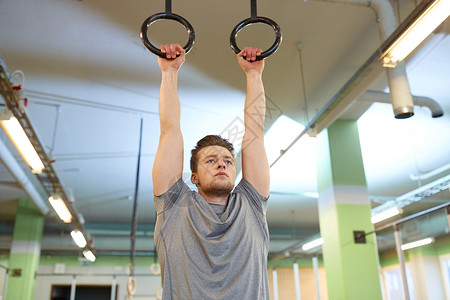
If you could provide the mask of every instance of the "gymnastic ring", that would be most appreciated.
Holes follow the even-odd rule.
[[[136,290],[136,282],[134,277],[130,276],[127,281],[127,291],[129,296],[133,296],[135,294]]]
[[[157,55],[161,57],[166,58],[165,54],[161,52],[161,50],[153,45],[148,39],[147,34],[148,29],[155,21],[163,19],[167,19],[174,20],[184,25],[189,35],[189,39],[184,48],[186,55],[192,48],[194,43],[195,37],[195,33],[193,28],[191,24],[184,18],[179,15],[171,13],[157,13],[147,18],[142,24],[140,36],[142,41],[148,50]]]
[[[158,300],[162,300],[162,294],[163,288],[160,284],[156,289],[155,294],[155,298]]]
[[[161,271],[160,264],[156,263],[152,263],[150,266],[150,270],[151,274],[156,275],[160,275],[161,273]]]
[[[272,27],[275,32],[276,36],[275,41],[269,49],[264,51],[260,55],[256,57],[256,60],[260,60],[267,57],[271,55],[277,51],[280,45],[282,40],[282,36],[280,28],[278,24],[274,21],[268,18],[264,17],[257,17],[253,18],[249,18],[244,20],[236,26],[233,30],[230,35],[230,45],[234,52],[237,54],[241,52],[241,49],[237,46],[236,39],[239,32],[245,27],[251,24],[258,23],[263,23],[268,25]]]

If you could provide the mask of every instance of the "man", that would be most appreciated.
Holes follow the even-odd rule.
[[[242,170],[243,178],[233,191],[236,174],[234,163],[233,145],[218,136],[207,136],[198,142],[196,148],[192,150],[191,167],[192,171],[191,180],[197,187],[198,192],[191,191],[182,179],[183,163],[183,140],[180,128],[180,104],[177,92],[177,73],[185,59],[185,50],[177,44],[161,46],[161,51],[166,54],[166,58],[157,58],[162,74],[159,108],[161,130],[159,144],[153,168],[153,184],[157,214],[155,230],[155,243],[162,271],[163,291],[163,299],[228,299],[238,300],[269,299],[269,292],[266,267],[269,239],[266,218],[267,202],[269,195],[270,171],[264,146],[264,133],[265,99],[262,78],[264,60],[256,61],[256,57],[261,54],[261,49],[246,47],[237,56],[239,64],[245,72],[247,81],[247,92],[244,111],[245,132],[242,144]]]

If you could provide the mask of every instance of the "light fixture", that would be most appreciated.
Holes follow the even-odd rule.
[[[96,259],[95,255],[91,252],[93,251],[87,250],[86,250],[82,252],[85,258],[92,262],[94,262]]]
[[[14,145],[21,156],[27,164],[32,170],[33,173],[38,174],[42,173],[44,167],[43,163],[19,122],[13,115],[10,110],[2,110],[0,113],[0,124]]]
[[[320,238],[316,239],[303,245],[302,248],[305,251],[307,251],[314,248],[319,246],[323,244],[323,238]]]
[[[404,31],[382,55],[383,63],[385,67],[395,67],[397,61],[401,61],[411,52],[434,30],[450,15],[450,0],[436,0]]]
[[[54,209],[61,220],[65,223],[70,223],[72,220],[72,216],[69,210],[65,204],[63,200],[58,194],[53,194],[55,195],[50,196],[48,200]]]
[[[401,213],[398,207],[392,207],[388,209],[387,209],[376,214],[371,217],[371,221],[374,225],[375,224],[382,221],[392,217]]]
[[[395,201],[401,202],[405,202],[409,204],[414,202],[419,201],[434,194],[438,193],[450,187],[450,174],[445,176],[425,185],[418,188],[412,191],[398,197]]]
[[[400,209],[409,205],[415,202],[419,201],[442,191],[450,189],[450,174],[422,186],[414,190],[395,198],[391,197],[371,197],[372,200],[377,201],[386,201],[386,202],[372,209],[372,213],[373,215],[372,220],[379,214],[385,211],[389,210],[394,206]],[[371,222],[375,224],[374,220]]]
[[[77,230],[75,230],[71,232],[71,235],[73,239],[79,248],[84,248],[87,244],[87,242],[82,232]]]
[[[424,239],[409,243],[402,245],[401,244],[401,249],[404,250],[405,250],[421,246],[433,243],[434,241],[434,239],[432,238],[427,238],[425,239]]]

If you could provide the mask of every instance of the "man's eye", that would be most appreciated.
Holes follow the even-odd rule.
[[[208,163],[214,163],[214,161],[215,160],[211,159],[206,162]]]
[[[226,161],[227,164],[232,164],[232,162],[230,161]]]

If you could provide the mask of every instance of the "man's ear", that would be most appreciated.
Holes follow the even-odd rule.
[[[198,183],[197,173],[196,175],[196,173],[192,173],[191,176],[191,182],[195,185],[199,184]]]

